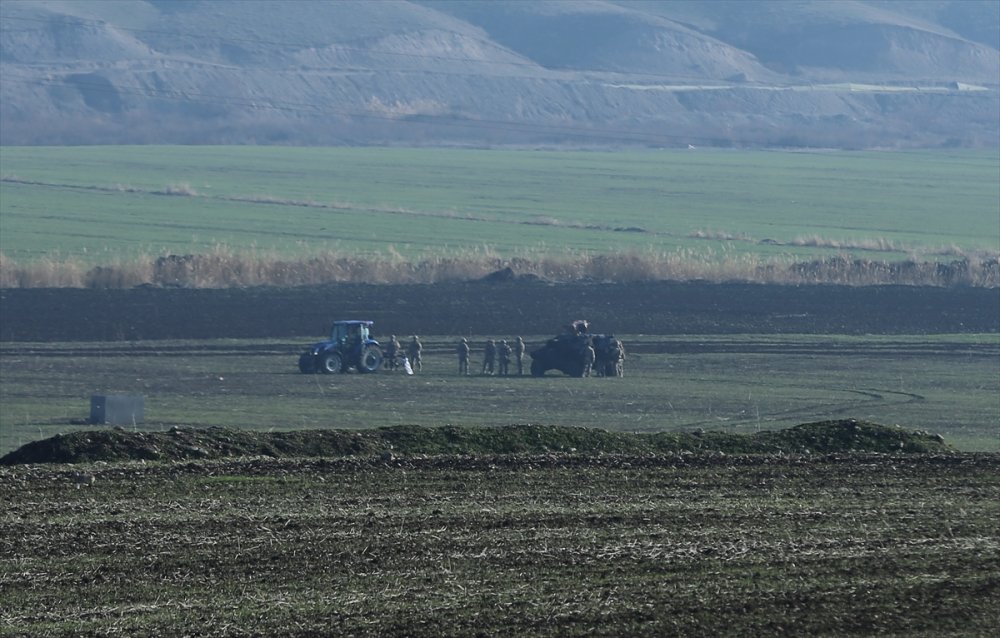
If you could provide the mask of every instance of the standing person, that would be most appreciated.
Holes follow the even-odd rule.
[[[515,342],[513,349],[517,368],[517,374],[522,377],[523,374],[523,359],[526,347],[521,336],[518,336]]]
[[[598,376],[610,377],[615,376],[615,368],[618,355],[618,342],[614,335],[608,335],[607,340],[604,346],[597,354],[597,361],[594,366]]]
[[[422,371],[422,345],[417,336],[413,335],[411,341],[408,346],[408,354],[411,365],[414,371]]]
[[[614,367],[616,376],[620,377],[624,377],[624,371],[625,349],[623,344],[616,339],[615,342],[617,353],[615,357]]]
[[[506,340],[502,340],[498,348],[498,355],[499,369],[498,374],[504,376],[508,376],[509,372],[510,356],[511,358],[512,349]]]
[[[493,375],[496,356],[496,346],[493,339],[489,339],[486,344],[482,374],[486,374]]]
[[[459,374],[468,376],[469,372],[469,368],[470,348],[467,342],[467,339],[463,337],[460,342],[457,348],[457,351],[459,363]]]
[[[589,377],[596,357],[595,351],[589,340],[584,347],[584,358],[583,377]]]
[[[398,362],[397,358],[400,351],[400,345],[395,335],[391,335],[389,341],[386,346],[385,353],[385,365],[388,370],[395,370],[398,366]]]

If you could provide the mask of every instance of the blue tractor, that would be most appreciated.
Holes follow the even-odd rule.
[[[352,368],[362,373],[374,373],[382,366],[383,354],[378,342],[371,338],[371,329],[374,322],[363,320],[346,320],[333,322],[330,339],[316,343],[299,356],[299,368],[302,373],[310,374],[315,373],[335,374],[347,372]]]

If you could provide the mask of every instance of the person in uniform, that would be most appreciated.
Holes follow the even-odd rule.
[[[518,336],[515,342],[513,349],[517,370],[519,376],[523,375],[523,359],[526,347],[521,336]]]
[[[493,375],[496,357],[496,346],[493,339],[489,339],[486,344],[482,374],[486,374]]]
[[[457,348],[457,351],[459,363],[459,374],[469,375],[469,368],[470,348],[467,342],[467,339],[463,337],[460,342]]]
[[[398,357],[400,350],[400,345],[395,335],[391,335],[390,339],[386,345],[385,354],[385,367],[390,370],[396,370],[399,364]]]
[[[620,340],[615,339],[614,350],[618,352],[615,356],[615,376],[624,377],[625,375],[625,347]]]
[[[592,344],[588,341],[585,346],[584,351],[584,358],[583,377],[589,377],[596,358],[596,354]]]
[[[497,352],[499,367],[498,374],[502,376],[508,376],[509,372],[509,367],[512,350],[511,346],[507,342],[506,340],[502,340],[498,348]]]
[[[613,334],[609,334],[599,348],[595,347],[597,358],[594,369],[596,376],[609,377],[614,376],[614,369],[616,357],[615,349],[616,339]]]
[[[569,334],[578,335],[582,335],[587,334],[589,327],[589,322],[582,319],[571,321],[566,327],[566,329]]]
[[[417,336],[413,334],[411,342],[408,345],[408,355],[413,371],[422,371],[422,345]]]

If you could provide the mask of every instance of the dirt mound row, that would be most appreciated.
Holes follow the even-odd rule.
[[[378,456],[388,459],[408,454],[455,455],[566,453],[587,454],[620,453],[656,453],[794,454],[858,452],[893,453],[942,453],[950,450],[941,436],[851,419],[803,424],[785,430],[746,434],[714,432],[637,434],[586,428],[532,425],[516,425],[498,428],[397,426],[370,430],[319,430],[267,432],[226,428],[188,429],[173,428],[162,432],[131,432],[120,429],[80,432],[32,442],[0,458],[1,465],[132,461],[136,460],[165,461],[260,456],[280,458]]]

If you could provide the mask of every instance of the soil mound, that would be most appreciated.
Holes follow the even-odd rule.
[[[176,428],[159,432],[130,432],[119,428],[72,433],[32,442],[0,458],[0,465],[105,462],[142,460],[172,461],[253,456],[286,457],[327,457],[422,454],[478,455],[483,454],[529,454],[563,452],[580,454],[631,453],[818,454],[850,452],[883,453],[939,453],[951,451],[941,436],[850,419],[803,424],[785,430],[746,434],[711,432],[636,434],[577,427],[518,425],[497,428],[396,426],[369,430],[319,430],[268,432],[227,428],[186,429]]]

